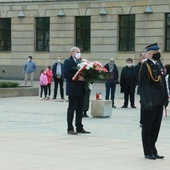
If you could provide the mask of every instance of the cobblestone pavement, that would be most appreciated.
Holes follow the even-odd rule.
[[[157,145],[159,154],[165,156],[165,160],[148,160],[144,158],[143,153],[140,134],[141,130],[139,126],[139,96],[136,96],[136,103],[137,109],[128,108],[126,109],[122,109],[123,101],[123,96],[120,92],[119,85],[117,87],[115,103],[117,107],[116,109],[112,109],[112,117],[108,118],[95,118],[91,117],[90,108],[88,114],[90,118],[83,118],[84,129],[91,131],[91,134],[81,134],[74,136],[68,135],[66,132],[66,113],[68,102],[60,99],[54,100],[40,100],[39,97],[22,97],[0,98],[0,169],[3,170],[146,170],[150,169],[159,170],[170,170],[170,117],[163,117],[162,125]],[[91,96],[91,100],[95,99],[95,93],[101,91],[104,99],[105,88],[103,83],[94,83]],[[38,82],[34,85],[38,87]],[[170,105],[167,109],[170,110]]]

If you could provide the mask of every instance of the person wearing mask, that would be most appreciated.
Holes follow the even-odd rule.
[[[77,65],[79,61],[81,55],[80,50],[78,47],[72,47],[70,52],[71,56],[67,59],[64,62],[64,77],[66,80],[66,95],[68,95],[68,99],[67,118],[67,133],[71,135],[76,135],[79,133],[85,134],[91,132],[86,131],[83,127],[82,121],[82,117],[84,104],[84,88],[85,84],[84,77],[80,75],[79,76],[77,80],[72,80],[77,71]],[[76,115],[75,121],[76,131],[74,129],[73,123],[74,115],[74,111]]]
[[[35,62],[32,61],[32,56],[28,56],[28,61],[25,63],[23,72],[25,73],[25,87],[27,84],[28,79],[30,79],[31,83],[31,86],[33,86],[34,74],[36,70],[36,66]]]
[[[132,58],[128,58],[126,61],[127,66],[123,67],[121,72],[120,81],[121,93],[124,93],[124,105],[120,108],[127,108],[128,106],[128,102],[130,96],[130,100],[131,108],[136,108],[135,103],[135,90],[137,83],[137,79],[135,71],[133,64],[133,62]]]
[[[135,71],[137,79],[138,81],[139,71],[141,66],[143,62],[145,62],[147,59],[146,55],[144,54],[146,53],[141,53],[139,56],[139,61],[137,65],[135,67]],[[142,117],[143,113],[142,115],[143,110],[143,106],[142,106],[140,101],[139,100],[140,104],[140,119],[139,124],[140,122],[140,127],[142,127]],[[138,83],[137,90],[137,94],[140,95],[139,82]]]
[[[52,70],[54,82],[54,94],[53,99],[56,99],[57,98],[58,84],[60,85],[60,93],[61,99],[64,99],[64,86],[63,88],[64,84],[63,69],[63,65],[61,61],[61,57],[58,57],[57,62],[52,66]]]
[[[155,146],[157,141],[161,124],[163,113],[163,107],[167,108],[168,102],[168,97],[165,82],[165,75],[163,66],[160,60],[161,56],[161,53],[160,48],[157,43],[155,43],[146,47],[146,51],[147,61],[143,62],[143,63],[139,72],[139,83],[140,93],[141,103],[144,107],[142,123],[142,130],[141,132],[143,148],[145,158],[148,159],[154,160],[158,159],[162,159],[165,157],[159,155],[156,146]]]
[[[112,102],[112,107],[115,108],[116,108],[116,107],[114,103],[115,96],[116,84],[118,81],[119,73],[118,75],[118,70],[113,58],[110,58],[108,63],[104,66],[108,71],[108,78],[105,83],[106,91],[105,100],[109,100],[109,96],[110,94],[111,98]],[[110,93],[110,92],[111,90],[111,96]]]

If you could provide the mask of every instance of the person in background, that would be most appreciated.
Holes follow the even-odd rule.
[[[87,112],[89,109],[90,98],[91,88],[92,84],[91,86],[91,83],[89,88],[85,88],[84,101],[83,113],[82,117],[89,117],[87,114]]]
[[[137,65],[135,67],[135,71],[137,79],[138,80],[139,75],[139,71],[143,62],[145,62],[147,59],[146,55],[144,54],[146,53],[140,53],[139,57],[139,61]],[[143,113],[142,115],[143,111],[143,106],[142,106],[140,101],[139,100],[140,106],[140,119],[139,124],[140,122],[140,127],[142,127],[142,117]],[[137,90],[137,94],[140,95],[139,82],[138,83]]]
[[[44,68],[42,71],[41,69],[40,75],[40,79],[39,77],[40,83],[40,99],[43,99],[42,95],[43,97],[43,92],[45,97],[43,98],[46,99],[47,99],[47,89],[48,79],[46,74],[46,70]]]
[[[53,74],[51,68],[51,66],[47,66],[46,69],[46,73],[48,81],[47,88],[47,93],[48,97],[46,98],[50,99],[51,91],[51,86]]]
[[[109,96],[110,94],[111,98],[112,102],[112,107],[115,108],[116,108],[115,103],[114,105],[115,93],[116,87],[116,83],[118,83],[119,73],[118,75],[118,70],[113,58],[110,58],[108,63],[104,66],[108,71],[108,78],[105,83],[106,91],[105,100],[109,100]],[[110,93],[110,92],[111,90],[111,96]]]
[[[59,57],[58,56],[57,61],[52,67],[53,76],[54,82],[54,94],[53,99],[56,99],[57,95],[58,87],[58,83],[60,86],[60,93],[61,99],[64,99],[64,89],[63,85],[64,85],[63,69],[63,65],[61,61],[61,57]]]
[[[31,86],[33,86],[34,74],[36,70],[36,66],[35,62],[32,61],[32,56],[28,56],[28,61],[25,63],[23,72],[25,73],[25,87],[27,84],[28,78],[30,78],[31,84]]]
[[[85,84],[84,77],[80,75],[79,76],[77,80],[73,81],[72,79],[77,71],[78,70],[73,68],[77,68],[78,61],[76,60],[79,60],[81,56],[80,49],[77,47],[72,47],[70,52],[71,56],[69,58],[64,61],[64,77],[66,80],[66,95],[68,95],[68,100],[67,119],[67,133],[71,135],[76,135],[79,133],[85,134],[86,133],[90,133],[83,128],[82,120],[82,116],[84,104],[84,88]],[[73,122],[74,116],[74,112],[76,113],[75,124],[76,128],[76,132],[74,129]]]
[[[121,93],[124,93],[124,105],[120,108],[126,108],[128,107],[128,103],[129,97],[130,95],[130,100],[131,108],[136,108],[135,103],[135,90],[137,83],[137,79],[135,71],[133,64],[133,62],[132,58],[128,58],[126,61],[127,66],[123,67],[121,72],[120,81]]]
[[[166,79],[166,85],[168,96],[169,101],[170,99],[170,64],[166,64],[165,66],[166,74],[165,81]]]
[[[141,132],[143,148],[145,158],[151,160],[162,159],[165,157],[163,156],[158,155],[158,152],[156,148],[156,144],[158,137],[160,129],[163,113],[163,106],[166,108],[168,105],[168,97],[166,88],[165,83],[165,74],[163,71],[164,69],[162,63],[160,62],[161,54],[160,48],[157,43],[155,43],[146,47],[146,55],[148,59],[142,65],[139,74],[139,83],[140,93],[141,103],[144,107],[142,123],[142,130]]]

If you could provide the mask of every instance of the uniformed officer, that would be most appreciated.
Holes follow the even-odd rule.
[[[144,107],[142,127],[142,139],[143,147],[145,158],[153,160],[158,159],[162,159],[165,157],[158,155],[158,153],[155,144],[156,144],[159,132],[162,119],[163,111],[163,106],[167,107],[168,103],[167,90],[166,92],[165,80],[164,69],[162,63],[160,62],[161,54],[160,48],[157,43],[155,43],[146,47],[146,55],[148,58],[142,65],[139,72],[139,83],[140,91],[141,103]]]

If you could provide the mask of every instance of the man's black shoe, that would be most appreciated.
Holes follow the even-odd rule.
[[[87,131],[83,129],[81,130],[77,130],[77,133],[83,133],[86,134],[84,133],[88,134],[92,132]]]
[[[131,108],[136,108],[136,106],[131,106]]]
[[[124,105],[120,108],[126,108],[128,107]]]
[[[117,107],[113,105],[112,108],[116,108]]]
[[[158,159],[163,159],[164,157],[165,156],[161,156],[157,154],[154,154],[154,156]]]
[[[156,160],[156,157],[153,155],[145,155],[145,158],[153,160]]]
[[[68,134],[73,135],[77,135],[77,132],[73,131],[75,130],[70,130],[69,129]]]
[[[51,98],[54,99],[56,99],[56,97]]]

